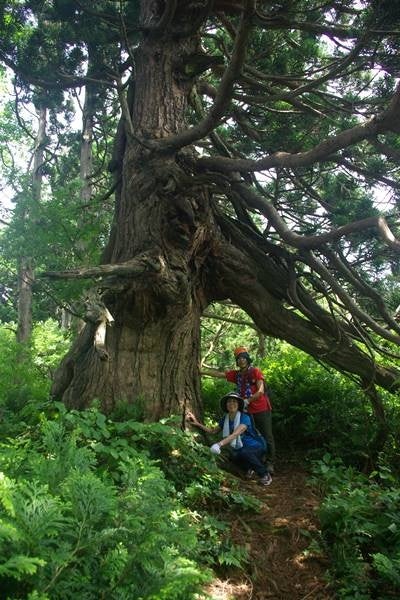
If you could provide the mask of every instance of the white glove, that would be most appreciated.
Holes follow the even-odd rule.
[[[248,407],[250,403],[248,399],[244,399],[244,411],[247,411]]]
[[[214,454],[219,454],[221,453],[221,449],[218,443],[214,443],[210,448],[211,452]]]

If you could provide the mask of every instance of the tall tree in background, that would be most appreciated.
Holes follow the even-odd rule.
[[[263,333],[286,340],[340,370],[357,376],[376,402],[375,384],[393,391],[400,387],[399,372],[387,363],[397,359],[394,349],[400,340],[400,328],[379,290],[380,279],[399,258],[398,223],[400,93],[394,86],[398,70],[399,8],[388,2],[340,0],[321,4],[312,0],[278,2],[249,0],[182,0],[11,2],[3,10],[3,38],[0,57],[27,84],[65,89],[92,81],[117,93],[122,111],[110,168],[115,176],[115,207],[110,236],[99,266],[85,264],[70,272],[47,272],[48,277],[92,279],[95,285],[84,328],[57,373],[52,393],[72,406],[84,407],[97,397],[108,410],[119,400],[143,401],[149,417],[155,419],[187,405],[199,408],[199,336],[201,315],[211,302],[229,298],[245,310]],[[102,70],[96,78],[84,72],[90,43],[101,56]],[[385,220],[373,198],[378,185],[388,193]],[[33,16],[39,12],[47,27],[38,34]],[[35,68],[34,54],[40,54],[42,68]],[[53,53],[44,52],[53,33]],[[27,48],[33,61],[27,68]]]
[[[42,186],[46,147],[48,142],[46,133],[47,119],[47,109],[45,98],[34,94],[30,99],[30,123],[26,122],[21,114],[23,102],[16,94],[14,102],[5,102],[2,107],[1,116],[1,184],[4,188],[4,195],[9,199],[5,204],[6,215],[11,213],[10,204],[15,203],[12,220],[2,221],[2,233],[1,253],[3,260],[1,276],[2,286],[9,291],[15,286],[15,311],[12,320],[17,322],[16,335],[18,341],[24,343],[29,341],[32,330],[32,313],[34,274],[34,255],[31,244],[24,242],[31,238],[34,230],[34,224],[42,199]],[[2,270],[6,266],[7,274]]]
[[[46,143],[47,108],[43,103],[39,103],[36,110],[37,120],[37,133],[35,138],[32,159],[30,194],[30,199],[26,198],[20,215],[21,219],[21,226],[25,232],[29,232],[29,223],[32,217],[32,211],[29,204],[39,204],[41,200],[44,157],[44,150]],[[29,341],[32,331],[32,286],[34,282],[34,258],[31,256],[23,255],[19,257],[18,266],[18,316],[17,341],[24,343]]]
[[[23,78],[16,76],[12,93],[12,85],[8,84],[9,101],[4,104],[0,123],[1,139],[1,180],[15,206],[12,217],[3,222],[0,241],[2,261],[1,281],[14,301],[14,308],[7,302],[1,315],[11,322],[18,320],[18,300],[23,296],[18,293],[17,256],[31,256],[38,270],[49,269],[72,268],[87,260],[97,263],[104,243],[112,207],[110,183],[111,175],[107,171],[117,110],[117,100],[105,87],[95,82],[104,63],[97,64],[102,53],[97,53],[93,61],[88,60],[91,78],[83,92],[84,85],[65,92],[63,87],[53,83],[47,86],[31,85]],[[46,56],[58,59],[60,24],[48,20],[46,11],[42,11],[35,27],[23,21],[33,16],[27,7],[23,9],[20,2],[6,8],[3,4],[4,31],[3,42],[16,37],[24,66],[32,74],[46,72]],[[58,316],[64,324],[70,324],[72,314],[81,314],[81,303],[77,301],[86,282],[58,282],[49,286],[44,280],[36,279],[34,286],[33,320]],[[37,131],[36,108],[41,101],[47,106],[47,127],[43,164],[37,171],[33,167],[33,152],[28,144],[37,149],[36,162],[43,147],[36,143]],[[32,170],[40,179],[41,201],[34,200],[40,186],[32,184]],[[82,128],[72,109],[82,101]],[[68,27],[63,27],[61,48],[70,40]],[[68,60],[64,66],[66,70],[74,55],[69,46]],[[30,280],[25,277],[19,279],[25,283]],[[32,7],[40,8],[38,4],[32,3]]]

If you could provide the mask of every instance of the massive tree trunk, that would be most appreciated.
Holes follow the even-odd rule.
[[[133,56],[134,72],[128,95],[119,81],[122,116],[112,168],[116,170],[117,184],[115,213],[110,238],[100,266],[78,270],[61,276],[98,278],[98,285],[88,302],[85,328],[56,374],[52,394],[74,407],[85,407],[96,397],[108,411],[119,401],[142,404],[146,417],[153,419],[181,410],[188,402],[195,410],[199,408],[199,335],[201,314],[211,301],[231,298],[251,315],[260,331],[286,340],[341,370],[357,375],[364,385],[378,384],[390,390],[399,389],[399,376],[394,369],[377,366],[371,356],[360,346],[359,323],[371,321],[343,293],[337,317],[318,303],[308,287],[301,284],[302,269],[295,270],[299,262],[322,277],[327,269],[312,254],[320,240],[318,236],[303,236],[290,231],[272,204],[258,197],[249,172],[271,168],[297,168],[325,160],[331,153],[397,126],[398,95],[382,118],[356,126],[307,152],[276,152],[259,161],[233,159],[214,131],[225,114],[231,118],[229,107],[234,82],[243,66],[246,35],[252,15],[253,2],[215,3],[220,9],[232,6],[237,11],[246,6],[241,24],[229,30],[235,40],[230,63],[226,68],[209,114],[193,127],[188,127],[188,99],[194,103],[195,59],[204,58],[196,32],[200,23],[197,3],[141,2],[142,39]],[[225,157],[200,159],[192,143],[211,135],[215,148],[221,149]],[[271,240],[257,229],[250,215],[256,209],[276,231]],[[372,321],[371,327],[395,343],[400,341],[399,328],[390,318],[387,330]],[[356,229],[351,225],[348,229],[325,234],[321,243],[328,242]],[[344,309],[355,312],[355,321],[343,319]],[[374,217],[362,225],[382,227],[382,223]],[[214,3],[202,2],[205,13]],[[168,28],[174,18],[178,29]],[[398,252],[398,242],[391,240],[392,245]],[[329,286],[335,290],[334,277]]]
[[[185,56],[195,51],[198,42],[196,38],[161,41],[148,35],[136,57],[136,83],[131,106],[124,106],[124,143],[119,142],[125,153],[119,157],[122,164],[115,215],[109,243],[102,262],[112,265],[128,263],[126,273],[113,274],[101,284],[102,300],[108,311],[94,301],[89,303],[86,328],[63,363],[54,381],[53,396],[62,397],[70,406],[85,406],[94,398],[100,398],[105,409],[109,409],[118,401],[139,402],[143,405],[145,414],[154,419],[170,413],[188,402],[193,406],[199,399],[199,375],[200,317],[207,301],[203,287],[203,266],[211,244],[212,216],[207,191],[191,183],[190,176],[176,156],[155,155],[137,139],[158,139],[178,132],[185,126],[186,104],[190,87],[187,78],[177,78],[175,65],[184,64]],[[143,13],[149,10],[144,2]],[[131,259],[135,260],[135,265],[128,265]]]

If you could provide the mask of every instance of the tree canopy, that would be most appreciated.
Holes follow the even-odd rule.
[[[97,266],[90,253],[54,269],[50,260],[39,265],[48,279],[87,279],[96,287],[96,309],[88,309],[86,328],[60,368],[53,393],[75,406],[83,406],[96,396],[108,407],[119,397],[149,399],[149,412],[154,418],[188,403],[199,404],[199,324],[202,313],[213,302],[230,299],[250,315],[260,331],[289,342],[342,371],[356,376],[369,391],[377,384],[393,392],[399,388],[398,353],[400,325],[395,313],[399,300],[399,224],[400,90],[398,86],[400,9],[393,1],[295,1],[217,0],[87,1],[15,0],[1,3],[2,34],[0,61],[15,72],[17,86],[52,109],[60,108],[67,93],[84,87],[93,91],[92,115],[98,126],[94,138],[103,151],[103,167],[89,175],[103,193],[91,192],[87,213],[106,222],[96,239],[99,247],[108,233],[106,220],[110,216],[98,202],[102,196],[116,198],[109,238]],[[60,188],[60,164],[49,159],[53,198]],[[120,110],[120,122],[113,134],[115,110]],[[62,206],[68,207],[68,198],[59,191]],[[113,153],[109,153],[111,134],[115,136]],[[75,171],[80,157],[71,153]]]

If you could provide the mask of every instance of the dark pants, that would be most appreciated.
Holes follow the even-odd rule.
[[[253,417],[255,425],[258,430],[266,441],[267,445],[266,456],[267,462],[273,463],[275,459],[275,444],[272,429],[272,411],[262,411],[264,412],[255,413],[251,415]]]
[[[262,449],[249,447],[243,447],[236,450],[232,450],[231,454],[231,458],[238,466],[247,471],[247,470],[252,469],[261,477],[267,474],[267,470],[266,466],[262,463],[262,457],[264,452]]]

